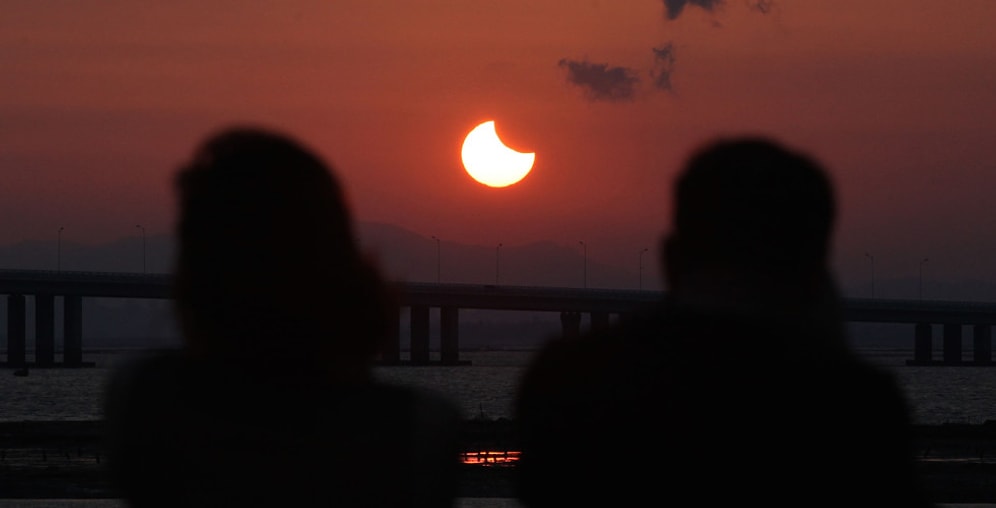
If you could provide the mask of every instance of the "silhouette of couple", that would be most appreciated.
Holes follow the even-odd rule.
[[[926,506],[917,480],[905,399],[890,377],[862,363],[847,347],[834,283],[827,267],[835,212],[831,184],[817,163],[765,139],[737,138],[709,144],[693,156],[676,184],[674,223],[661,248],[669,297],[647,312],[602,331],[550,340],[529,366],[516,395],[515,419],[523,449],[517,471],[519,501],[526,506],[617,505],[677,501],[707,504]],[[454,506],[460,493],[460,414],[444,395],[379,382],[371,375],[375,358],[396,327],[398,304],[376,268],[359,250],[344,193],[330,167],[284,133],[238,126],[210,136],[177,175],[179,252],[175,273],[175,304],[185,347],[128,364],[111,378],[106,409],[111,472],[123,498],[132,506]]]

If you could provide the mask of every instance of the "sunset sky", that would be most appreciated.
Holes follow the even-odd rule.
[[[175,211],[169,178],[203,136],[232,123],[256,123],[290,133],[325,157],[343,179],[358,220],[390,223],[456,243],[513,245],[545,240],[576,247],[583,240],[592,259],[633,266],[641,248],[653,250],[668,221],[671,180],[690,151],[717,134],[768,134],[823,160],[837,184],[841,211],[834,262],[842,280],[855,286],[869,277],[871,253],[877,277],[915,277],[926,257],[931,280],[996,282],[996,1],[848,0],[607,1],[433,0],[93,2],[6,0],[0,24],[0,245],[54,239],[61,226],[65,241],[98,243],[136,235],[135,224],[143,224],[150,235],[170,235]],[[535,169],[520,183],[497,190],[472,181],[460,164],[460,146],[465,133],[484,120],[495,120],[498,133],[511,148],[536,154]]]

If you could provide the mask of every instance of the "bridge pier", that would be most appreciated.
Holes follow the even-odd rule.
[[[928,323],[917,323],[915,326],[914,351],[914,358],[913,363],[918,364],[928,364],[932,362],[932,325]]]
[[[943,363],[947,365],[956,365],[962,363],[962,324],[957,324],[947,323],[943,325]]]
[[[24,294],[8,294],[6,298],[7,312],[7,358],[0,365],[10,367],[32,366],[41,367],[82,367],[95,366],[94,362],[84,362],[82,350],[82,331],[83,315],[82,296],[76,295],[63,296],[63,362],[56,362],[55,347],[56,295],[47,293],[34,295],[34,306],[35,342],[34,361],[29,362],[27,356],[27,299]]]
[[[82,325],[83,319],[82,296],[72,295],[63,297],[64,326],[63,343],[63,351],[64,349],[63,361],[64,365],[74,367],[83,366],[82,345]]]
[[[610,320],[609,319],[609,314],[604,312],[592,312],[590,315],[591,325],[591,329],[594,331],[603,330],[609,327]]]
[[[975,364],[986,365],[993,363],[992,354],[992,329],[991,325],[985,324],[976,324],[973,328],[973,360]]]
[[[441,362],[446,365],[454,365],[459,363],[458,316],[458,308],[454,307],[442,307],[440,310],[440,334]]]
[[[992,354],[992,324],[973,324],[972,342],[973,350],[971,360],[965,360],[963,350],[963,325],[959,323],[946,323],[942,324],[943,334],[942,357],[939,361],[932,358],[932,323],[916,323],[914,342],[914,359],[906,361],[908,365],[943,365],[947,366],[970,365],[994,365]]]
[[[54,335],[55,304],[55,296],[51,294],[35,294],[35,364],[40,367],[55,366],[55,339]]]
[[[429,333],[430,329],[429,316],[429,306],[418,305],[410,307],[410,335],[411,339],[410,352],[410,360],[412,364],[421,365],[427,365],[429,362]]]
[[[7,364],[11,366],[19,367],[27,364],[26,352],[26,299],[24,295],[18,294],[7,295]]]
[[[562,328],[562,336],[570,338],[580,336],[580,330],[581,314],[578,312],[566,311],[560,313]]]
[[[415,365],[431,365],[430,344],[430,306],[424,305],[409,306],[409,324],[410,358],[408,363]],[[460,365],[469,362],[464,362],[459,359],[459,308],[452,306],[440,307],[440,364],[447,365]],[[400,365],[404,363],[401,358],[401,346],[402,340],[400,323],[401,319],[399,315],[399,319],[394,322],[395,327],[391,335],[392,339],[386,344],[379,357],[379,363],[386,365]]]
[[[400,345],[401,341],[400,322],[400,316],[395,319],[390,321],[391,328],[387,331],[389,339],[384,345],[379,357],[379,361],[385,364],[394,365],[400,363]]]

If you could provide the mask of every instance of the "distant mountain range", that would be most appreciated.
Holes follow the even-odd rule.
[[[410,281],[562,287],[637,288],[640,284],[639,275],[629,270],[588,259],[574,246],[568,247],[549,242],[538,242],[520,245],[484,246],[463,244],[426,237],[395,225],[380,223],[361,223],[359,229],[360,242],[381,265],[390,279]],[[655,281],[644,280],[645,287],[658,286]]]
[[[522,245],[483,246],[436,240],[392,224],[364,222],[357,224],[358,240],[377,262],[389,279],[405,281],[467,283],[572,287],[626,288],[660,288],[657,281],[629,270],[585,258],[579,249],[546,242],[538,242]],[[0,268],[21,269],[167,273],[171,271],[175,247],[173,238],[168,236],[150,236],[144,240],[140,237],[128,237],[107,243],[88,245],[63,241],[32,241],[0,246]]]

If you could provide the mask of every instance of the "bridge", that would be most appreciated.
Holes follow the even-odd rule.
[[[5,295],[7,310],[7,353],[6,366],[83,366],[83,298],[112,298],[167,299],[172,298],[170,274],[156,274],[19,270],[0,270],[0,295]],[[460,364],[458,318],[460,309],[483,309],[517,311],[560,312],[563,334],[579,334],[582,315],[588,315],[591,328],[608,326],[611,315],[622,317],[654,303],[665,295],[661,291],[436,283],[394,282],[402,307],[409,309],[410,347],[410,364],[429,364],[430,309],[439,308],[440,364]],[[914,357],[906,363],[913,365],[992,365],[992,328],[996,323],[996,303],[875,299],[851,299],[844,300],[845,320],[851,322],[913,324]],[[59,365],[55,359],[55,298],[63,299],[63,361]],[[29,363],[27,356],[27,298],[34,299],[35,360]],[[381,361],[388,364],[401,363],[401,334],[382,355]],[[963,330],[972,327],[972,359],[963,359]],[[942,328],[941,358],[933,358],[934,324]]]

